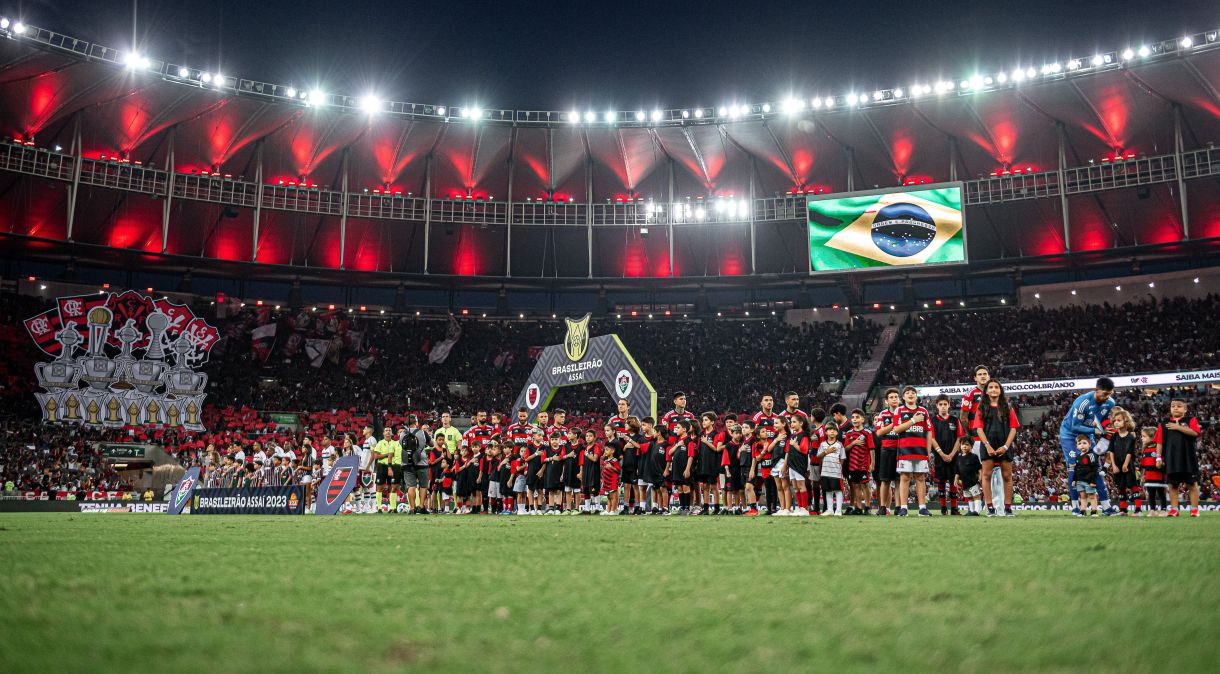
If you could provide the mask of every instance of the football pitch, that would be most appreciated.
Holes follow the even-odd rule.
[[[290,517],[91,514],[0,514],[0,671],[395,671],[409,668],[454,671],[700,671],[740,670],[966,671],[1213,671],[1220,660],[1220,517],[1210,513],[1199,519],[1075,519],[1060,513],[1022,513],[1018,518],[814,518],[395,516]]]

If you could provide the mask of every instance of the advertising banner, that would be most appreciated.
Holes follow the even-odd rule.
[[[1220,368],[1211,370],[1170,372],[1146,374],[1106,375],[1113,380],[1117,389],[1172,386],[1182,386],[1216,382],[1220,381]],[[1093,390],[1100,375],[1090,377],[1037,381],[1003,382],[1005,393],[1010,396],[1025,394],[1048,393],[1067,391],[1087,392]],[[949,385],[935,385],[917,386],[920,397],[935,397],[943,393],[952,398],[960,398],[974,388],[974,384],[953,384]]]
[[[317,515],[336,515],[358,482],[359,465],[357,456],[352,455],[342,457],[336,461],[330,472],[323,478],[318,487],[315,509]]]
[[[191,514],[247,514],[280,515],[303,514],[305,510],[305,487],[301,485],[274,487],[247,487],[231,489],[215,489],[207,488],[195,489],[191,502]]]
[[[538,412],[546,409],[557,390],[562,387],[586,384],[601,383],[608,391],[613,400],[627,399],[632,413],[640,417],[656,415],[657,393],[624,346],[617,335],[588,336],[590,314],[578,320],[565,319],[568,329],[564,343],[546,347],[541,350],[536,364],[512,409],[525,408],[531,421],[536,418]]]
[[[184,474],[182,478],[171,494],[169,502],[169,513],[175,515],[181,514],[184,508],[190,501],[194,489],[199,485],[201,468],[197,466],[188,469]]]
[[[92,513],[168,513],[168,504],[163,501],[146,502],[142,501],[100,500],[77,501],[71,500],[42,500],[4,499],[0,502],[0,512],[69,512]]]
[[[860,192],[838,197],[809,197],[807,201],[810,271],[847,271],[871,268],[953,263],[964,263],[967,259],[960,183]]]

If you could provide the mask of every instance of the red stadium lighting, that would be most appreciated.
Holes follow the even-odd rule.
[[[146,290],[146,292],[151,293],[155,290],[151,287],[147,287]]]
[[[110,284],[108,283],[103,283],[102,286],[103,289],[108,289],[110,288]]]
[[[833,304],[831,308],[836,310],[839,309],[840,305],[836,304]]]
[[[880,304],[878,303],[874,303],[873,305],[873,309],[878,310],[876,309],[880,309]]]
[[[37,280],[35,276],[28,276],[27,279],[28,282],[34,282]]]
[[[328,310],[333,310],[335,309],[335,305],[333,304],[329,304],[328,306]]]
[[[666,310],[664,313],[665,316],[671,316],[671,312],[670,310]]]
[[[360,311],[365,312],[363,311],[367,311],[367,307],[365,305],[361,305],[360,307]]]
[[[256,306],[260,307],[263,306],[263,301],[261,300],[257,300],[256,302]]]
[[[638,312],[634,310],[630,312],[630,314],[632,317],[636,317],[638,316]]]
[[[943,301],[939,299],[938,299],[933,303],[937,306],[941,306],[943,305]]]
[[[467,309],[462,309],[461,312],[462,315],[465,316],[469,314],[469,310]]]

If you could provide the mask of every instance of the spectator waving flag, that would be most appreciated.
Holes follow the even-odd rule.
[[[429,364],[441,364],[447,359],[453,347],[457,342],[461,335],[461,327],[452,315],[449,318],[446,334],[446,339],[434,345],[428,355]]]
[[[307,339],[305,345],[306,354],[310,361],[311,368],[320,368],[330,348],[330,341],[325,339]]]

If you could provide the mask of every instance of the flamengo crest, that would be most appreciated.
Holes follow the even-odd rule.
[[[130,291],[59,298],[54,308],[23,321],[28,333],[43,352],[54,360],[35,364],[35,374],[43,392],[35,392],[44,422],[80,424],[95,427],[143,426],[202,431],[201,417],[208,375],[196,371],[220,337],[216,329],[194,315],[188,306]]]

